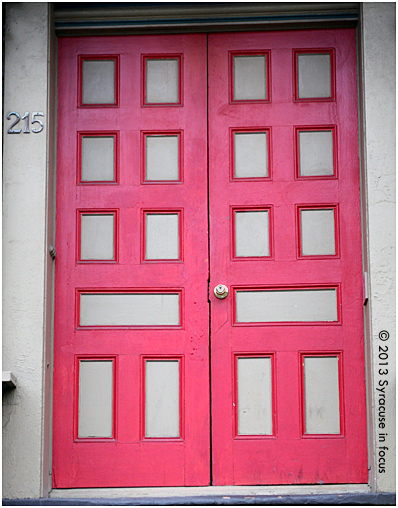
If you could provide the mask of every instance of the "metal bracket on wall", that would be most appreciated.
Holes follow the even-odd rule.
[[[5,391],[16,388],[17,384],[17,380],[13,373],[10,371],[2,371],[2,389],[3,395]]]
[[[369,283],[368,272],[365,271],[363,274],[363,304],[364,306],[367,304],[369,296]]]

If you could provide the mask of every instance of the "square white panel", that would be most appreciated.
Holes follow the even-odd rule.
[[[81,260],[110,260],[114,259],[114,214],[81,214]]]
[[[234,81],[234,100],[267,100],[266,77],[266,55],[246,56],[242,56],[234,56],[234,67],[233,71]]]
[[[179,361],[147,360],[145,363],[145,437],[159,438],[162,437],[179,437],[180,433],[180,415]]]
[[[298,98],[327,98],[331,97],[331,62],[330,53],[324,54],[298,54]]]
[[[82,141],[81,182],[99,181],[115,181],[115,159],[114,155],[115,149],[115,138],[112,136],[101,136],[97,137],[91,136],[83,136]]]
[[[268,177],[268,157],[267,132],[243,132],[243,133],[234,133],[234,152],[235,156],[234,165],[234,178],[245,178]]]
[[[259,358],[238,358],[237,363],[238,385],[238,435],[272,435],[272,387],[271,358],[263,357]]]
[[[147,213],[145,220],[146,224],[145,245],[145,259],[179,259],[179,214],[174,213],[166,214],[157,214]]]
[[[115,103],[115,60],[83,60],[83,96],[82,98],[83,104],[111,104]]]
[[[78,431],[78,437],[82,438],[89,437],[112,437],[113,433],[113,361],[89,361],[81,360],[79,363],[79,408]]]
[[[339,360],[337,356],[331,356],[329,357],[304,357],[304,364],[305,402],[305,434],[340,434],[339,375]]]
[[[148,181],[179,181],[179,135],[167,135],[163,136],[149,135],[146,138],[146,157],[145,180]]]
[[[300,176],[330,176],[334,174],[333,153],[333,135],[332,131],[301,131],[299,134],[299,172]]]
[[[175,103],[179,103],[179,59],[146,59],[146,104]]]
[[[315,209],[313,210],[301,210],[301,255],[336,255],[335,236],[334,209]]]
[[[269,240],[269,213],[267,209],[262,211],[243,211],[235,212],[235,257],[265,257],[270,255]]]

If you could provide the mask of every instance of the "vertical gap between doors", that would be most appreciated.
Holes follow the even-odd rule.
[[[211,311],[210,290],[211,292],[210,283],[210,229],[210,213],[209,190],[209,144],[210,140],[209,135],[209,51],[208,53],[209,47],[208,40],[209,34],[206,34],[206,41],[207,57],[206,62],[207,84],[207,97],[206,95],[207,103],[207,210],[208,230],[208,234],[207,238],[208,242],[208,296],[209,318],[209,396],[209,400],[210,434],[209,438],[210,454],[210,485],[213,485],[212,449],[212,380],[211,357]]]

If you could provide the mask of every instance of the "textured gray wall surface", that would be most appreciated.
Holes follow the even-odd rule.
[[[368,397],[371,413],[370,429],[374,433],[370,445],[370,482],[379,491],[395,491],[395,388],[396,384],[395,367],[395,256],[395,179],[396,171],[395,148],[396,137],[395,126],[395,15],[395,3],[377,3],[363,2],[362,7],[361,32],[361,58],[362,74],[360,78],[363,128],[364,134],[362,153],[363,198],[366,204],[364,233],[367,243],[364,254],[365,266],[369,276],[369,300],[365,313],[367,332]]]
[[[49,402],[50,386],[45,369],[50,375],[51,367],[45,347],[47,328],[51,323],[46,321],[46,284],[52,270],[51,261],[47,249],[47,193],[51,188],[47,173],[47,164],[51,151],[48,147],[48,122],[47,115],[48,93],[49,25],[49,5],[45,3],[8,3],[6,7],[5,32],[4,105],[3,172],[3,369],[12,371],[17,379],[17,388],[6,392],[3,398],[3,494],[8,497],[29,497],[43,495],[42,486],[47,482],[43,478],[43,469],[49,467],[49,408],[45,406],[45,399]],[[8,112],[17,112],[22,116],[26,112],[40,111],[44,113],[44,130],[39,133],[6,134],[12,122],[6,119]],[[24,120],[14,128],[24,127]]]

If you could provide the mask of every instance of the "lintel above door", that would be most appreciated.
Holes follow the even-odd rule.
[[[214,32],[226,31],[325,28],[339,28],[356,26],[359,14],[359,2],[331,3],[242,3],[184,3],[166,4],[133,4],[127,3],[123,5],[111,3],[54,3],[55,28],[57,35],[111,35],[149,33]]]

